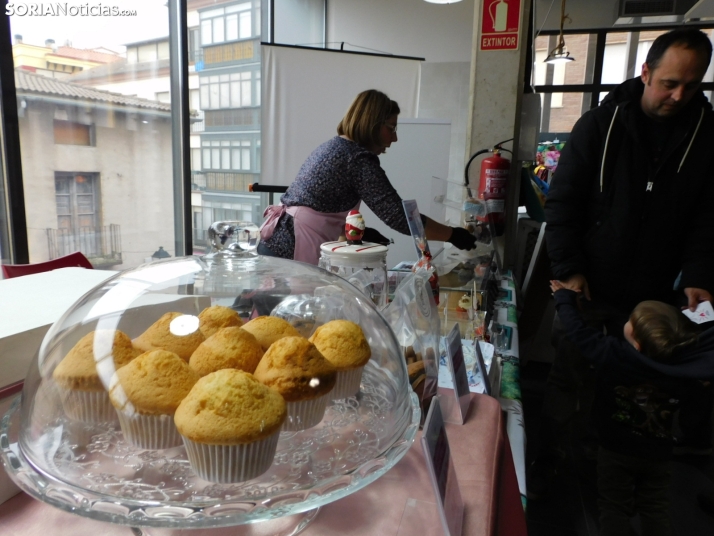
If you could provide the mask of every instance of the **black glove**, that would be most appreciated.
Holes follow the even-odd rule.
[[[447,241],[459,249],[464,250],[470,250],[476,248],[476,237],[467,230],[461,227],[453,227],[451,236]]]
[[[363,237],[363,241],[375,243],[387,246],[393,242],[384,236],[378,231],[375,229],[367,227],[364,232]]]

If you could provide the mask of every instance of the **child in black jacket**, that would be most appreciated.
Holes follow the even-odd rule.
[[[598,368],[598,377],[593,411],[600,442],[598,457],[598,503],[600,510],[600,536],[629,535],[631,516],[640,513],[643,536],[672,534],[669,516],[669,460],[673,449],[672,419],[683,398],[702,385],[700,381],[714,379],[714,328],[698,334],[696,326],[675,308],[662,302],[648,301],[637,304],[624,328],[625,341],[591,328],[582,320],[577,307],[577,293],[564,288],[559,281],[551,281],[558,315],[565,328],[568,337]]]

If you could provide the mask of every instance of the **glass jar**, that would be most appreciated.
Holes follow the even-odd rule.
[[[321,245],[321,255],[318,266],[336,274],[350,282],[372,300],[378,308],[384,307],[388,302],[387,258],[388,248],[380,244],[365,242],[359,245],[349,243],[345,241],[327,242]]]

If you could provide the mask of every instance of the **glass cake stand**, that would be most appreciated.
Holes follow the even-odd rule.
[[[243,253],[207,258],[189,257],[157,261],[117,275],[83,296],[48,332],[27,375],[22,396],[17,399],[0,424],[0,455],[12,480],[26,493],[57,508],[93,519],[148,529],[151,535],[165,529],[204,529],[240,526],[230,534],[297,534],[313,520],[319,507],[358,491],[384,474],[404,456],[412,444],[419,426],[420,412],[417,397],[410,389],[405,363],[393,332],[370,300],[348,282],[321,269],[301,263]],[[338,317],[354,321],[362,327],[373,354],[364,370],[360,390],[354,397],[332,401],[319,425],[299,432],[281,432],[272,468],[260,476],[247,482],[220,484],[199,479],[191,469],[183,446],[160,450],[142,450],[125,441],[117,421],[87,422],[75,420],[63,410],[59,387],[52,378],[52,370],[81,337],[95,329],[118,329],[135,338],[168,309],[193,317],[209,305],[235,303],[270,304],[270,311],[286,311],[283,302],[290,304],[289,320],[306,336],[324,322]],[[108,371],[97,369],[105,386],[109,383]],[[269,531],[263,523],[275,523]],[[145,533],[144,529],[134,528],[136,534]]]

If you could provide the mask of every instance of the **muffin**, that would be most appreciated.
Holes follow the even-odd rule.
[[[254,336],[249,332],[235,326],[218,329],[215,334],[209,337],[194,351],[189,361],[189,366],[201,376],[223,369],[229,368],[242,370],[250,373],[254,372],[264,353],[263,349]]]
[[[243,325],[243,322],[236,311],[228,307],[216,305],[205,308],[198,316],[199,320],[199,328],[206,339],[216,333],[219,329],[227,327],[239,327]]]
[[[332,399],[339,399],[354,396],[359,390],[363,370],[371,355],[371,349],[360,327],[351,321],[343,320],[333,320],[319,327],[309,339],[323,355],[337,370],[337,382],[332,393]]]
[[[110,399],[117,411],[121,428],[126,440],[135,446],[146,449],[161,449],[174,447],[183,444],[174,423],[173,416],[179,404],[187,395],[200,376],[184,360],[174,353],[166,350],[154,350],[142,354],[114,374],[109,392]]]
[[[285,320],[281,318],[270,316],[260,316],[251,320],[242,326],[242,328],[254,335],[265,351],[276,341],[287,336],[300,336],[298,330]]]
[[[279,393],[256,380],[250,373],[233,369],[223,369],[200,378],[176,410],[174,420],[186,448],[190,465],[199,477],[205,480],[221,483],[241,482],[255,478],[269,469],[275,455],[280,429],[286,417],[286,403]]]
[[[313,344],[303,337],[285,337],[273,343],[260,361],[254,374],[256,379],[279,392],[286,401],[288,415],[282,429],[286,431],[295,431],[307,429],[319,423],[323,418],[327,404],[331,398],[330,393],[336,382],[336,371],[333,365],[325,359]]]
[[[159,349],[163,349],[175,353],[187,362],[194,350],[206,339],[199,328],[198,318],[178,312],[170,312],[165,314],[138,337],[132,341],[135,347],[143,352]]]
[[[131,361],[141,353],[132,346],[131,339],[124,333],[118,330],[97,330],[86,335],[71,349],[54,370],[52,376],[59,388],[62,403],[66,414],[73,419],[86,422],[104,422],[116,420],[116,414],[100,377],[100,371],[108,382],[113,372]]]

